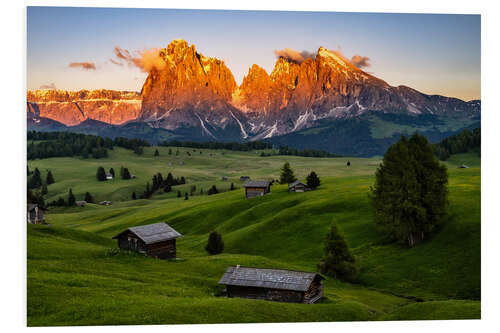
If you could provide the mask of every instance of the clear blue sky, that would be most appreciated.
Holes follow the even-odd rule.
[[[406,85],[427,93],[456,97],[466,100],[480,98],[480,43],[481,28],[479,15],[451,15],[307,12],[249,11],[226,11],[53,7],[28,7],[27,24],[27,89],[37,89],[41,86],[53,84],[59,89],[75,90],[99,88],[140,91],[146,76],[138,68],[114,65],[108,60],[114,57],[113,48],[117,46],[132,51],[165,47],[174,39],[181,38],[192,44],[204,55],[224,60],[239,84],[253,62],[260,65],[270,73],[276,60],[274,50],[286,48],[315,52],[320,45],[332,49],[339,49],[349,59],[355,54],[371,58],[371,67],[364,69],[393,85]],[[68,67],[71,62],[94,62],[97,68],[93,71]]]

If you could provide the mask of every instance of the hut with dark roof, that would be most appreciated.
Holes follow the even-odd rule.
[[[321,298],[323,294],[323,278],[319,273],[288,270],[245,267],[238,266],[229,267],[220,280],[219,284],[226,285],[226,292],[228,297],[236,297],[258,299],[286,302],[305,303],[309,304],[315,302]]]
[[[298,180],[296,180],[296,181],[290,184],[289,187],[289,191],[292,192],[302,192],[309,191],[310,189],[307,185],[303,183]]]
[[[28,223],[35,224],[45,224],[44,212],[43,211],[37,204],[28,204],[27,207],[27,219]]]
[[[248,180],[244,183],[245,191],[245,197],[247,198],[251,198],[255,197],[262,196],[270,192],[270,188],[271,184],[269,181],[257,180]]]
[[[167,224],[163,222],[159,223],[133,227],[127,229],[112,238],[118,240],[118,245],[120,249],[130,250],[138,252],[155,258],[164,259],[176,258],[176,239],[183,236]]]

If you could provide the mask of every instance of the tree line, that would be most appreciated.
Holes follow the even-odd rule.
[[[443,161],[447,160],[452,154],[461,153],[465,153],[473,151],[478,151],[480,154],[481,142],[481,132],[480,128],[477,128],[472,131],[466,129],[459,133],[451,136],[444,139],[440,142],[432,146],[434,152],[439,159]]]
[[[174,140],[170,141],[164,141],[157,144],[160,146],[183,147],[189,148],[208,149],[222,149],[234,151],[246,151],[268,149],[272,149],[273,147],[272,143],[261,141],[237,142],[215,142],[213,141],[205,142],[183,141]]]
[[[140,139],[133,139],[118,137],[114,139],[92,135],[67,132],[46,132],[28,131],[27,135],[27,139],[29,143],[27,147],[27,159],[30,160],[54,157],[67,157],[80,156],[83,158],[104,158],[108,156],[108,150],[112,150],[114,146],[132,150],[138,154],[142,154],[142,147],[151,145],[147,141]]]

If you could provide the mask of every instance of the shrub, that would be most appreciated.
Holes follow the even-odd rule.
[[[208,242],[205,248],[208,253],[212,255],[218,254],[223,252],[224,248],[224,242],[223,242],[221,234],[215,231],[214,231],[210,233],[208,240]]]

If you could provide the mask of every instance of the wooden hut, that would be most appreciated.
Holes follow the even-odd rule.
[[[36,204],[28,204],[27,207],[27,219],[28,223],[35,224],[45,224],[45,220],[43,210]]]
[[[176,258],[176,239],[183,236],[167,224],[163,222],[159,223],[133,227],[127,229],[112,238],[118,240],[118,245],[120,249],[131,250],[156,258],[163,259]]]
[[[270,188],[271,184],[269,181],[255,180],[247,180],[244,185],[245,189],[245,197],[247,198],[251,198],[255,197],[262,196],[270,192]]]
[[[75,204],[80,207],[82,207],[86,205],[87,205],[87,201],[83,200],[81,201],[76,201]]]
[[[289,191],[292,192],[302,192],[309,191],[310,189],[307,185],[297,180],[298,181],[296,181],[289,185]]]
[[[219,284],[226,285],[226,292],[228,297],[236,297],[258,299],[286,302],[305,303],[309,304],[315,302],[321,298],[323,294],[323,278],[319,273],[276,269],[268,269],[248,267],[241,267],[238,265],[229,267],[220,280]]]

